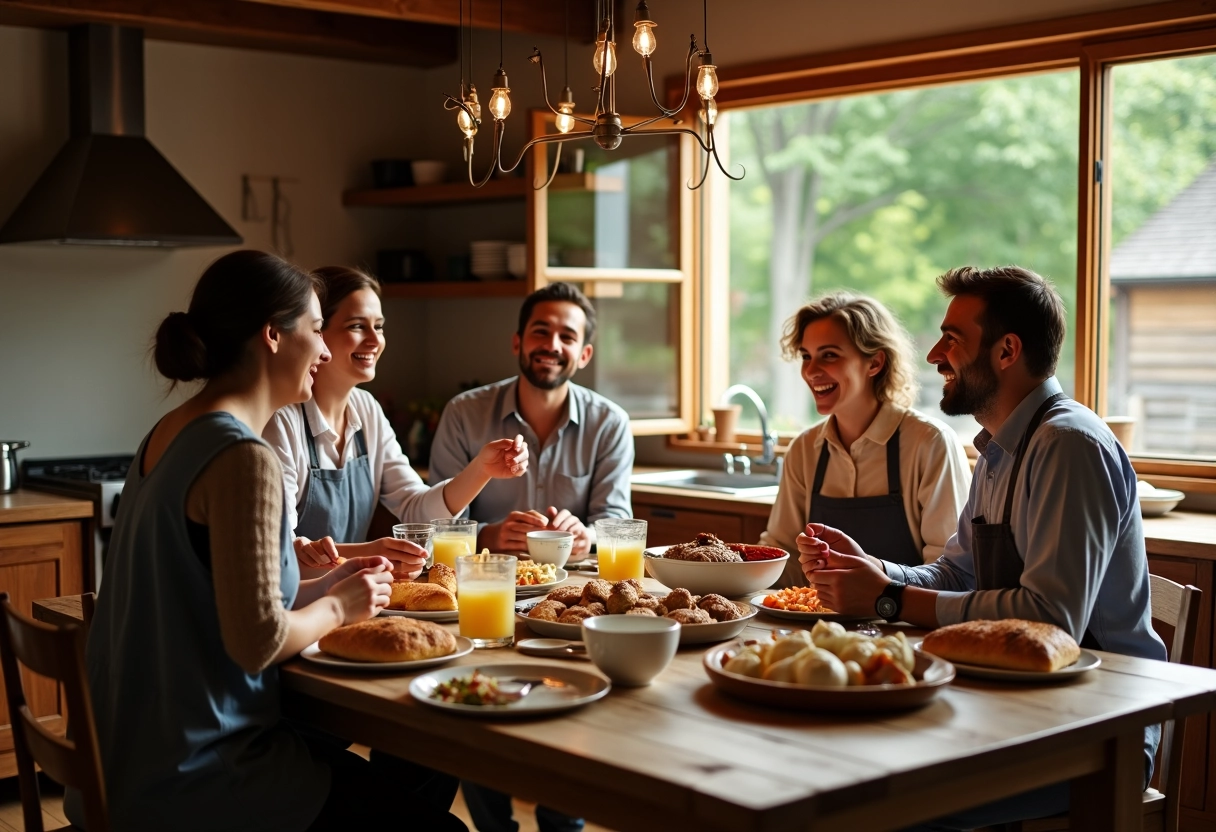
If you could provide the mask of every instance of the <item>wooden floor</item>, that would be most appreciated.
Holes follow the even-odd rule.
[[[0,832],[24,832],[24,827],[18,778],[0,779]],[[68,825],[62,811],[62,789],[44,776],[42,783],[43,824],[49,831]],[[537,832],[534,805],[515,800],[514,805],[514,816],[520,827],[520,832]],[[452,811],[468,825],[470,830],[474,829],[462,796],[458,793]],[[588,823],[585,832],[610,832],[603,827]]]

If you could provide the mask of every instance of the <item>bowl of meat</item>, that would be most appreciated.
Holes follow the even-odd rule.
[[[652,547],[645,551],[645,565],[649,574],[666,586],[687,588],[692,593],[702,595],[712,593],[730,597],[747,595],[768,588],[778,580],[790,555],[780,548],[733,543],[728,545],[710,533],[699,533],[693,541],[671,546]]]

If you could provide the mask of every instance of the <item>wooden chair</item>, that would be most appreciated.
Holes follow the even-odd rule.
[[[1170,662],[1195,665],[1195,645],[1202,591],[1193,586],[1180,584],[1150,573],[1151,610],[1152,618],[1172,627],[1175,634],[1167,657]],[[1143,794],[1144,832],[1177,832],[1179,828],[1180,780],[1185,720],[1167,722],[1164,726],[1160,748],[1159,789],[1149,788]],[[1007,832],[1062,832],[1069,829],[1067,814],[1006,825]]]
[[[25,829],[29,832],[44,832],[36,764],[57,783],[80,790],[89,832],[107,832],[110,828],[100,759],[84,661],[85,629],[74,626],[57,627],[29,619],[14,609],[7,593],[0,592],[0,654],[21,791]],[[32,672],[55,680],[63,686],[70,725],[67,736],[61,737],[45,729],[26,704],[19,663]]]

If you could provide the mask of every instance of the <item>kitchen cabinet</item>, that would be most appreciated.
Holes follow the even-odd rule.
[[[91,540],[92,506],[89,502],[48,495],[19,491],[0,496],[0,590],[7,592],[18,610],[30,616],[33,600],[83,592],[85,540]],[[26,693],[29,706],[50,730],[61,729],[63,704],[58,686],[49,680],[26,672]],[[16,763],[6,699],[0,698],[0,778],[16,775]]]
[[[699,532],[709,532],[728,542],[757,543],[766,526],[772,503],[753,500],[738,500],[725,497],[690,496],[688,492],[670,488],[634,485],[631,490],[634,517],[648,521],[647,546],[666,545],[689,541]]]

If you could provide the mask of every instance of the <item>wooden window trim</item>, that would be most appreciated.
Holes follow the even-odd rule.
[[[1095,162],[1109,156],[1110,116],[1110,67],[1120,63],[1216,50],[1216,6],[1209,0],[1177,0],[1168,2],[745,65],[719,67],[720,90],[716,100],[720,110],[778,104],[1072,68],[1079,68],[1081,89],[1078,172],[1077,300],[1074,337],[1076,344],[1076,399],[1102,414],[1106,407],[1106,369],[1100,348],[1106,341],[1110,286],[1106,250],[1110,234],[1110,190],[1094,181]],[[702,276],[702,310],[698,319],[698,408],[708,408],[711,390],[722,380],[721,347],[703,328],[716,317],[713,295],[724,279],[717,268]],[[1216,491],[1216,463],[1134,457],[1136,471],[1194,489]],[[684,77],[672,77],[667,82],[668,101],[677,101],[683,90]],[[684,438],[668,445],[687,450],[709,450],[710,444]],[[711,220],[702,218],[697,225],[699,231]]]

